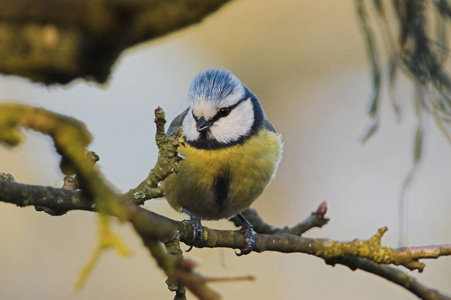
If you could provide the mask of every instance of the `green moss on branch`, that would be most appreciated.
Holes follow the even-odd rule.
[[[165,113],[161,107],[158,107],[155,111],[156,134],[155,138],[159,151],[158,158],[155,167],[150,172],[147,178],[136,187],[124,194],[124,198],[139,205],[143,204],[147,200],[154,198],[163,197],[164,193],[162,189],[158,184],[171,174],[179,170],[179,162],[181,159],[178,155],[177,149],[180,145],[180,141],[181,131],[179,130],[167,136],[165,132]]]
[[[142,0],[126,1],[122,0],[104,1],[80,0],[75,1],[53,0],[38,1],[28,0],[16,0],[14,1],[0,1],[0,35],[2,39],[0,46],[0,73],[17,75],[48,84],[53,83],[66,83],[77,78],[85,78],[104,83],[108,78],[112,66],[123,50],[142,42],[153,39],[200,21],[230,0],[178,0],[174,1]]]

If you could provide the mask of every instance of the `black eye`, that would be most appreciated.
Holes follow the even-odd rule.
[[[231,109],[227,107],[225,108],[221,108],[219,112],[218,111],[218,115],[221,117],[224,117],[230,114]]]

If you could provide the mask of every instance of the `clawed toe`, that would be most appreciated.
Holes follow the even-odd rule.
[[[201,218],[187,210],[183,208],[182,207],[182,211],[190,216],[190,220],[189,221],[193,229],[193,237],[189,248],[185,251],[187,252],[191,251],[193,247],[200,244],[204,239],[204,231],[203,227],[201,223]]]
[[[255,244],[255,235],[252,227],[244,226],[238,231],[245,233],[244,234],[246,245],[246,247],[245,248],[240,250],[239,252],[235,251],[235,254],[238,256],[246,255],[252,252],[253,248]]]
[[[192,250],[192,249],[195,245],[199,245],[204,239],[204,230],[202,225],[201,224],[200,219],[194,221],[191,218],[190,223],[193,228],[193,236],[190,247],[185,251],[188,252]]]
[[[243,225],[239,232],[242,232],[244,235],[246,246],[245,248],[240,250],[239,252],[235,251],[235,254],[238,256],[246,255],[252,252],[253,248],[255,244],[255,233],[254,233],[252,224],[248,221],[240,214],[237,214],[238,218],[243,222]]]
[[[251,253],[255,245],[255,235],[252,224],[248,221],[239,213],[237,216],[243,224],[242,228],[237,232],[243,233],[246,245],[246,248],[234,252],[238,256],[246,255]],[[190,220],[189,221],[193,229],[192,240],[189,247],[186,251],[187,252],[191,251],[194,246],[198,246],[203,242],[204,238],[204,229],[201,223],[201,218],[195,214],[184,208],[182,208],[182,211],[190,216]]]

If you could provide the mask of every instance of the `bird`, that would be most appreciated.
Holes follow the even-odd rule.
[[[188,215],[193,229],[193,239],[188,251],[196,244],[204,240],[204,231],[200,220],[215,220],[226,219],[236,216],[241,221],[246,245],[237,255],[249,254],[255,245],[255,235],[252,225],[241,213],[251,205],[262,193],[275,175],[282,156],[283,146],[281,136],[266,118],[264,111],[257,97],[230,71],[220,68],[200,72],[194,79],[190,87],[188,95],[189,106],[171,122],[167,134],[169,135],[180,128],[184,146],[177,148],[181,158],[179,171],[168,176],[162,183],[166,199],[171,207]]]

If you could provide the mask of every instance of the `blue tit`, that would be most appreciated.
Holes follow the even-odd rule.
[[[175,209],[190,215],[193,232],[193,244],[203,239],[203,229],[200,220],[217,220],[238,216],[242,223],[247,246],[238,255],[250,253],[255,242],[252,226],[240,213],[246,209],[260,196],[275,174],[281,158],[282,150],[281,136],[277,134],[273,126],[267,119],[260,103],[254,94],[232,73],[223,69],[211,69],[197,75],[191,85],[189,93],[189,107],[173,120],[167,134],[181,128],[185,146],[180,146],[178,150],[184,159],[180,163],[179,173],[169,175],[162,183],[168,203]]]

